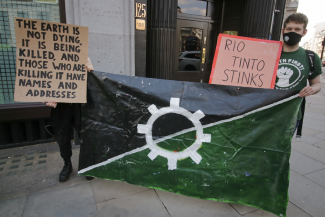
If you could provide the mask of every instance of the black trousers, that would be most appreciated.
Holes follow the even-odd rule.
[[[71,141],[73,138],[73,131],[74,133],[73,126],[78,132],[80,131],[81,113],[81,104],[75,103],[58,103],[56,108],[51,108],[51,115],[49,125],[52,129],[55,138],[60,148],[60,154],[64,161],[69,161],[72,155],[71,145]]]
[[[59,128],[55,127],[53,128],[54,132],[54,136],[59,146],[60,150],[60,154],[64,161],[70,161],[72,154],[72,147],[71,142],[73,130],[72,131],[72,126],[70,123],[70,126],[66,126]]]

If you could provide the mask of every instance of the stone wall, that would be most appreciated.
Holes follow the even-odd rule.
[[[117,74],[130,75],[135,76],[134,57],[134,0],[97,0],[93,1],[81,0],[69,0],[65,1],[66,11],[66,19],[68,24],[80,25],[89,27],[89,56],[94,66],[95,70]]]

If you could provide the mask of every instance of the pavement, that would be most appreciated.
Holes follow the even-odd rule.
[[[194,217],[201,216],[208,217],[212,216],[217,217],[272,217],[276,215],[252,207],[241,205],[197,199],[172,193],[129,184],[124,182],[99,179],[88,181],[83,177],[77,176],[77,170],[79,147],[74,145],[72,159],[74,170],[69,180],[64,183],[58,183],[58,175],[63,165],[56,142],[25,147],[0,150],[0,216],[28,217],[32,216],[49,217],[53,216],[100,217],[108,216],[113,217]],[[289,202],[287,210],[287,217],[325,217],[325,211],[325,75],[321,75],[321,80],[323,88],[318,94],[307,98],[305,118],[302,139],[292,139],[292,152],[290,160],[291,169],[290,173]]]

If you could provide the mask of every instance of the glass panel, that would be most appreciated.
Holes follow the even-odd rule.
[[[194,14],[197,15],[206,16],[207,3],[206,1],[198,0],[178,0],[178,13]]]
[[[178,70],[181,71],[199,71],[200,65],[201,54],[202,40],[203,29],[193,28],[181,28],[180,31],[180,44],[179,53],[180,51],[179,58],[179,65]]]
[[[209,17],[213,17],[218,19],[221,13],[221,11],[222,1],[217,1],[215,2],[208,2],[207,16]]]
[[[41,1],[31,0],[18,1],[6,0],[0,0],[0,104],[6,104],[15,103],[14,100],[15,75],[16,67],[16,43],[14,23],[14,17],[20,17],[43,20],[47,21],[56,22],[60,23],[60,17],[58,0],[45,0]]]

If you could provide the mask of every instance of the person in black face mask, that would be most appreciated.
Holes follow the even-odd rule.
[[[284,22],[284,27],[282,31],[284,43],[278,68],[275,89],[281,89],[300,90],[299,97],[306,97],[317,93],[321,90],[320,75],[322,72],[320,59],[317,54],[315,54],[314,69],[315,70],[311,71],[306,52],[302,47],[299,47],[299,43],[302,37],[306,36],[307,30],[308,19],[305,14],[299,13],[295,13],[286,18]],[[302,119],[302,113],[300,109],[298,116],[297,123],[297,127]],[[309,81],[309,86],[307,86],[307,81]]]

